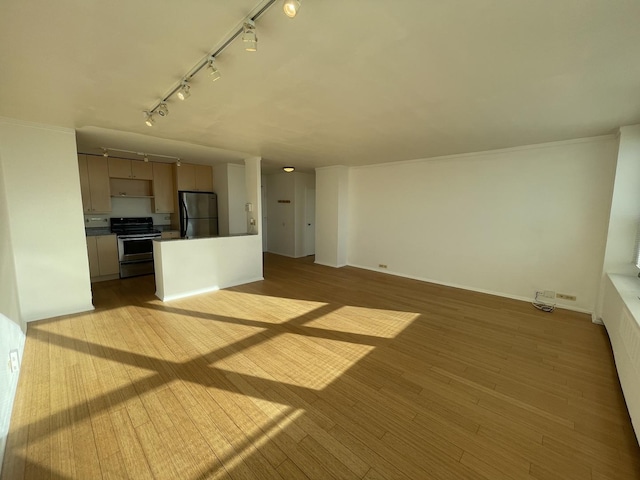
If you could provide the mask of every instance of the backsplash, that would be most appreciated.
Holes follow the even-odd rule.
[[[109,227],[109,218],[114,217],[152,217],[154,221],[154,225],[168,225],[171,223],[170,218],[170,214],[154,214],[151,210],[151,200],[146,198],[124,198],[112,197],[112,212],[109,214],[102,214],[84,215],[85,219],[85,228],[105,227]]]

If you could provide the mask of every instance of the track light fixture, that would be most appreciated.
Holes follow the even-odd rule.
[[[190,86],[186,80],[184,80],[181,85],[180,89],[178,90],[177,97],[181,100],[186,100],[190,95]]]
[[[178,157],[176,164],[177,167],[180,167],[181,166],[181,162],[179,158]]]
[[[152,113],[147,111],[148,112],[144,112],[145,116],[145,124],[150,127],[154,126],[155,120]]]
[[[169,114],[169,111],[167,106],[166,103],[162,102],[157,108],[156,112],[160,115],[160,116],[165,117]]]
[[[127,150],[115,148],[111,148],[101,147],[104,152],[108,151],[113,152],[125,153],[130,155],[119,157],[117,158],[130,158],[133,154],[138,156],[143,157],[144,162],[149,162],[149,157],[156,157],[179,161],[179,157],[160,154]]]
[[[284,0],[283,6],[283,10],[285,14],[286,15],[290,18],[294,18],[297,14],[298,11],[300,7],[300,1],[298,0]]]
[[[243,28],[243,34],[242,39],[244,43],[245,49],[247,51],[253,52],[257,51],[257,47],[258,39],[255,30],[255,22],[250,19],[245,21]]]
[[[209,74],[211,81],[215,82],[217,80],[221,78],[221,75],[216,65],[215,66],[215,61],[213,56],[211,56],[208,62],[208,63]]]
[[[103,155],[104,157],[108,157],[109,156],[107,148],[103,148]]]
[[[169,112],[166,102],[175,94],[180,100],[184,100],[190,96],[190,80],[202,70],[207,68],[211,81],[216,81],[221,77],[214,60],[232,43],[241,36],[245,50],[250,51],[257,51],[258,37],[257,39],[255,21],[263,15],[277,0],[267,0],[260,8],[250,14],[241,27],[232,32],[220,46],[206,56],[184,75],[180,83],[176,84],[148,110],[144,112],[146,126],[153,126],[155,122],[155,114],[165,117]],[[300,0],[283,0],[282,4],[284,13],[291,18],[295,17],[300,7]]]

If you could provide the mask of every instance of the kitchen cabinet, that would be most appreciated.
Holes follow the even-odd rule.
[[[109,157],[108,160],[109,177],[114,178],[125,178],[143,180],[152,180],[153,178],[152,162],[147,162]]]
[[[86,237],[89,262],[89,268],[92,281],[96,281],[117,278],[119,275],[119,264],[116,235],[100,235],[98,236],[90,236]]]
[[[83,210],[85,214],[107,213],[111,212],[111,204],[108,165],[102,157],[82,154],[78,156],[78,161]]]
[[[213,191],[213,170],[211,166],[203,165],[183,164],[179,167],[174,167],[176,179],[177,190],[198,191],[204,191],[209,192]]]
[[[175,194],[174,189],[172,169],[170,164],[153,162],[153,209],[154,213],[174,213],[174,198]]]
[[[211,166],[201,165],[195,165],[195,191],[205,191],[209,192],[213,191],[213,170]]]

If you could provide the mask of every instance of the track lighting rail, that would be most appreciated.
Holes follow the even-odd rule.
[[[210,64],[210,61],[215,59],[219,55],[237,38],[244,32],[244,24],[228,38],[224,42],[224,43],[213,52],[208,54],[201,60],[175,85],[150,109],[144,112],[147,125],[151,126],[154,124],[153,117],[156,113],[160,113],[161,106],[166,104],[166,102],[182,88],[185,82],[189,82],[193,77]],[[268,10],[277,0],[269,0],[252,16],[247,19],[253,23]],[[169,112],[163,108],[164,113],[160,116],[166,116]]]
[[[151,153],[147,152],[133,151],[121,149],[114,148],[102,147],[103,152],[103,156],[108,157],[110,152],[114,152],[125,153],[131,154],[143,157],[144,161],[148,161],[149,157],[154,157],[175,160],[180,164],[180,158],[175,156]]]

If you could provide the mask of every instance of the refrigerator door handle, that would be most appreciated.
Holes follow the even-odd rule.
[[[181,198],[180,201],[180,209],[181,209],[183,213],[181,216],[184,220],[183,224],[181,224],[181,229],[180,236],[185,239],[187,230],[189,217],[188,216],[186,205],[183,198]]]

